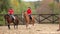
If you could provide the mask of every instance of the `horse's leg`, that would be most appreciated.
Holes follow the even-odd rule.
[[[17,22],[17,28],[18,30],[19,20],[17,18],[16,22],[17,20],[16,24]]]
[[[26,23],[26,30],[28,27],[28,23]]]
[[[32,23],[33,21],[32,25],[33,23],[33,27],[35,22],[33,19]]]
[[[18,30],[18,26],[17,22],[15,23],[14,24],[14,29],[17,28]]]
[[[15,24],[16,26],[15,22],[13,22],[14,24],[14,30],[15,28]]]
[[[18,25],[16,24],[14,24],[14,30],[15,28],[18,29]]]
[[[14,26],[14,30],[15,28],[15,22],[13,22]]]
[[[14,25],[14,30],[15,28],[15,23]]]
[[[13,20],[14,25],[14,29],[15,29],[16,23],[16,22],[17,21]]]
[[[27,20],[26,23],[26,28],[28,28],[29,22],[29,20]]]
[[[18,29],[18,22],[16,22],[16,23],[15,26],[16,24],[16,29]]]
[[[15,21],[16,28],[18,29],[19,20],[17,18]]]
[[[32,25],[34,26],[35,21],[33,17],[32,18]]]
[[[10,24],[8,22],[8,29],[10,29]]]
[[[18,24],[16,24],[16,28],[18,29]]]

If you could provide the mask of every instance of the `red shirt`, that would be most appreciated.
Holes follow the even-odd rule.
[[[13,9],[9,9],[8,12],[8,14],[14,14],[14,10]]]
[[[31,14],[32,13],[30,8],[29,10],[28,8],[27,13],[27,14]]]

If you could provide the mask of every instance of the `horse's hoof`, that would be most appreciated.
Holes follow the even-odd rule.
[[[35,30],[38,31],[42,31],[40,30]]]
[[[8,28],[9,30],[11,29],[9,28]]]
[[[56,30],[59,31],[60,31],[60,29]]]

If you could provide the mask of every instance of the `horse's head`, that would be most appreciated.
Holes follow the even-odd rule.
[[[3,18],[8,19],[9,17],[9,15],[7,14],[3,16],[5,17]]]
[[[25,16],[28,16],[27,12],[23,12],[24,17]]]

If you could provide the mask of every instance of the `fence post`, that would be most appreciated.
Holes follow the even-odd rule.
[[[60,29],[60,15],[59,17],[59,31]]]
[[[39,24],[40,22],[40,13],[39,15]]]
[[[57,31],[60,31],[60,16],[59,16],[58,22],[59,22],[59,29]],[[60,15],[60,14],[59,14]]]
[[[52,14],[52,17],[53,21],[52,21],[54,25],[54,18],[55,14]]]
[[[60,17],[59,19],[59,31],[60,29]]]

